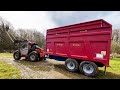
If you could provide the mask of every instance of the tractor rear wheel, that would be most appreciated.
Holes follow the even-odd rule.
[[[28,59],[32,62],[34,62],[38,60],[38,56],[37,52],[31,52],[28,57]]]
[[[17,50],[16,50],[13,55],[14,59],[16,60],[20,60],[21,56],[19,51]]]

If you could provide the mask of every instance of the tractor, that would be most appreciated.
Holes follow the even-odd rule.
[[[20,42],[20,46],[18,50],[16,50],[13,54],[14,59],[16,60],[20,60],[21,57],[25,57],[27,61],[28,60],[29,60],[33,62],[36,61],[44,59],[44,50],[38,46],[39,45],[34,42],[33,42],[26,40],[22,40],[24,41],[18,41]]]
[[[15,51],[14,50],[13,56],[15,60],[19,60],[22,58],[20,57],[25,57],[27,61],[28,60],[33,62],[38,61],[44,59],[45,59],[44,56],[44,50],[38,46],[38,44],[34,42],[32,42],[28,40],[23,40],[25,39],[21,40],[19,38],[15,38],[14,36],[9,34],[8,32],[9,26],[8,28],[7,26],[5,31],[8,36],[14,44],[17,44],[19,48]]]

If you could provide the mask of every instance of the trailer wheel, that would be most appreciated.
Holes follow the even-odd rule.
[[[67,59],[66,58],[65,65],[66,69],[69,71],[74,72],[78,70],[78,66],[79,66],[78,62],[74,59],[69,59],[71,58]]]
[[[38,57],[37,52],[31,52],[28,57],[28,59],[32,62],[34,62],[38,60]]]
[[[20,60],[21,56],[19,51],[17,50],[16,50],[13,55],[14,59],[16,60]]]
[[[87,76],[92,77],[96,76],[98,71],[98,67],[97,66],[94,62],[86,61],[82,61],[79,66],[79,69],[81,73]]]

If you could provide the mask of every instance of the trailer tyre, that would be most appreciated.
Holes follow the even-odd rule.
[[[20,60],[21,56],[19,51],[17,50],[16,50],[13,55],[14,59],[16,60]]]
[[[98,67],[94,62],[86,61],[82,61],[79,66],[79,69],[81,73],[89,77],[95,77],[96,76],[98,71]]]
[[[78,71],[79,64],[78,63],[75,59],[69,59],[71,58],[67,59],[66,58],[65,65],[65,66],[68,71],[74,72]]]
[[[38,60],[38,56],[37,52],[31,52],[28,57],[28,59],[32,62],[34,62]]]

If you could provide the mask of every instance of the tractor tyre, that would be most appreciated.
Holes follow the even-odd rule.
[[[20,60],[21,56],[20,52],[17,50],[16,50],[13,55],[14,59],[16,60]]]
[[[32,62],[34,62],[38,60],[38,53],[34,51],[30,53],[28,57],[28,59]]]

